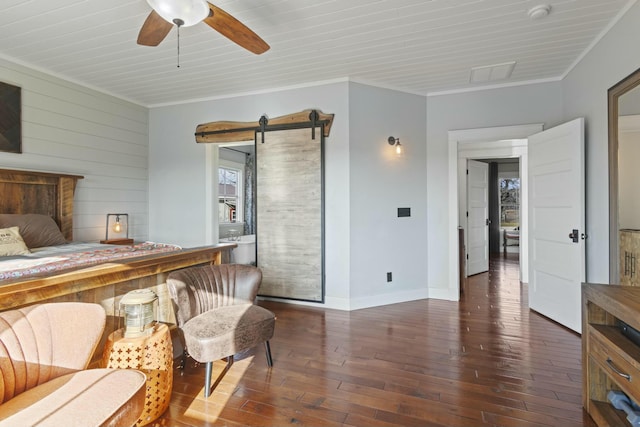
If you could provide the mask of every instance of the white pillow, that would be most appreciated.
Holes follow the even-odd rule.
[[[19,255],[29,254],[30,252],[19,232],[19,227],[12,227],[8,228],[0,229],[0,256]]]

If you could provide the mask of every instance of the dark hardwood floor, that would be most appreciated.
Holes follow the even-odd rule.
[[[461,303],[436,300],[423,300],[349,312],[269,302],[260,303],[277,314],[276,332],[271,344],[275,366],[268,370],[263,347],[236,357],[235,363],[209,398],[205,400],[202,395],[204,367],[189,363],[182,376],[176,371],[170,409],[152,425],[163,426],[472,426],[560,426],[565,427],[596,426],[581,407],[581,343],[578,335],[529,310],[527,304],[527,291],[518,281],[517,253],[491,258],[490,271],[470,278]],[[214,375],[225,365],[220,361]]]

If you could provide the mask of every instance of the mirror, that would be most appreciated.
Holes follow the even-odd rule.
[[[218,147],[218,161],[217,165],[218,185],[218,218],[219,238],[238,238],[243,235],[253,235],[255,227],[254,201],[255,197],[255,153],[254,140],[249,143],[234,143]]]
[[[636,271],[636,260],[628,251],[620,249],[621,239],[626,247],[628,236],[638,237],[640,243],[640,231],[625,232],[621,233],[620,230],[640,230],[640,169],[639,165],[640,159],[640,68],[608,90],[609,164],[609,247],[610,283],[619,284],[622,276],[628,279],[629,275],[640,276],[640,271]]]

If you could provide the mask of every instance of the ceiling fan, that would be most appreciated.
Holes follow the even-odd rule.
[[[191,26],[202,21],[218,32],[240,46],[256,54],[262,54],[271,47],[250,29],[225,11],[204,0],[146,0],[153,9],[145,21],[138,35],[137,43],[146,46],[157,46],[167,35],[174,25],[178,27]]]

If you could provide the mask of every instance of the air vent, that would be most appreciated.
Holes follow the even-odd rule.
[[[470,83],[482,83],[494,81],[505,80],[510,78],[516,64],[515,60],[511,62],[503,63],[485,66],[475,67],[471,69],[470,78]]]

